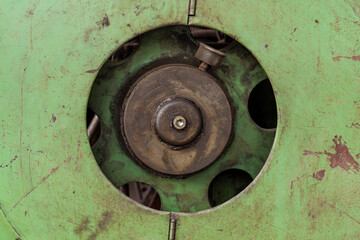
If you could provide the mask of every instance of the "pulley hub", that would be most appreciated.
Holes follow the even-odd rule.
[[[204,169],[216,160],[221,154],[227,145],[232,129],[232,116],[230,104],[223,90],[211,75],[192,66],[178,64],[176,65],[166,65],[156,69],[142,76],[135,84],[124,102],[124,111],[121,118],[123,128],[123,135],[126,141],[128,149],[133,155],[135,159],[152,170],[165,175],[187,175]]]
[[[202,118],[201,113],[199,109],[195,104],[188,100],[180,98],[166,100],[161,106],[160,105],[156,114],[155,119],[155,129],[160,139],[166,143],[170,145],[177,146],[183,146],[188,144],[192,142],[199,134],[202,128]]]

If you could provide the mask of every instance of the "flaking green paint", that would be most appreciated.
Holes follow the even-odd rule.
[[[88,96],[97,71],[110,54],[124,42],[137,34],[168,24],[187,24],[188,1],[32,1],[6,1],[0,5],[0,105],[1,109],[0,146],[0,164],[11,166],[0,169],[0,204],[7,220],[23,239],[167,239],[169,214],[145,209],[121,195],[99,170],[87,141],[85,119]],[[333,140],[336,135],[343,137],[350,155],[357,161],[360,150],[359,120],[360,116],[359,11],[360,2],[356,0],[347,1],[333,0],[227,1],[197,0],[196,17],[190,17],[189,23],[215,28],[233,36],[253,53],[264,68],[274,87],[278,108],[278,128],[271,156],[262,172],[244,193],[217,208],[193,214],[176,214],[177,220],[176,239],[359,239],[360,201],[359,172],[351,168],[347,171],[339,166],[332,168],[327,154],[304,154],[304,151],[335,153]],[[1,223],[0,236],[15,237],[9,225]],[[323,169],[325,174],[321,181],[312,176]],[[101,26],[105,16],[109,21],[109,26]]]

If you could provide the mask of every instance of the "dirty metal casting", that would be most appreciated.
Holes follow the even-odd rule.
[[[121,113],[125,140],[134,158],[153,170],[163,174],[179,176],[186,175],[197,172],[209,166],[219,157],[226,147],[232,131],[232,116],[230,104],[224,92],[212,76],[189,65],[174,64],[162,66],[142,76],[138,82],[132,88],[128,97],[124,102],[124,114]],[[173,127],[173,120],[180,117],[187,127],[179,131]]]
[[[359,239],[360,203],[360,119],[360,63],[359,40],[360,0],[333,1],[323,0],[264,1],[232,0],[123,1],[111,0],[65,1],[49,0],[45,1],[3,0],[0,6],[0,64],[0,240],[84,239],[88,240],[115,239],[172,239]],[[225,95],[231,114],[231,134],[223,151],[210,165],[185,177],[170,177],[135,159],[121,120],[128,100],[145,74],[173,68],[199,75],[221,90],[216,92]],[[189,149],[200,142],[212,119],[207,119],[204,105],[192,97],[174,94],[168,100],[189,101],[191,110],[199,109],[202,124],[198,134],[191,127],[192,118],[181,112],[168,119],[170,130],[185,134],[179,146],[166,143],[155,130],[155,120],[158,109],[167,99],[158,99],[151,113],[151,120],[145,122],[161,146],[172,146],[171,151]],[[218,67],[206,67],[206,72],[198,69],[202,61],[194,58],[198,47],[196,35],[203,39],[206,27],[226,34],[237,41],[220,51],[227,55]],[[249,112],[249,97],[254,88],[268,78],[276,98],[277,121],[267,129],[257,125]],[[135,202],[118,189],[136,182],[149,185],[149,194],[156,190],[161,201],[161,211],[145,207]],[[89,127],[89,139],[85,122],[88,107],[98,117]],[[245,178],[230,177],[233,171],[243,170]],[[192,34],[189,25],[203,31]],[[229,200],[239,189],[244,191]]]

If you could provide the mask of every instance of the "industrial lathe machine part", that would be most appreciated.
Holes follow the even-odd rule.
[[[251,1],[247,0],[163,0],[131,1],[127,0],[47,1],[4,0],[0,4],[0,240],[87,239],[149,239],[360,239],[360,0],[292,0]]]

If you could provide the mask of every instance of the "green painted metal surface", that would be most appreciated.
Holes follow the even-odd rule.
[[[0,147],[0,204],[3,213],[0,218],[0,239],[167,239],[170,214],[144,208],[120,194],[101,172],[92,154],[86,134],[85,113],[92,84],[103,63],[111,53],[124,42],[137,34],[166,25],[186,25],[188,20],[188,1],[50,1],[2,1],[0,8],[0,104],[1,108]],[[272,151],[263,171],[244,192],[221,206],[197,213],[177,213],[176,239],[287,239],[359,239],[360,206],[359,179],[360,137],[359,133],[360,103],[360,50],[359,41],[360,4],[358,0],[336,1],[287,1],[231,1],[197,0],[196,17],[190,17],[190,23],[215,28],[231,35],[250,50],[261,64],[273,84],[278,108],[278,127]]]
[[[96,74],[93,70],[99,69],[105,59],[125,41],[138,33],[166,24],[186,24],[187,20],[188,2],[148,1],[35,1],[34,3],[26,1],[2,1],[1,6],[0,22],[1,44],[0,90],[1,112],[1,165],[10,165],[1,169],[0,194],[0,204],[9,221],[23,239],[119,239],[167,239],[169,214],[165,212],[161,213],[142,208],[120,194],[103,175],[93,157],[87,138],[85,117],[89,93]]]

